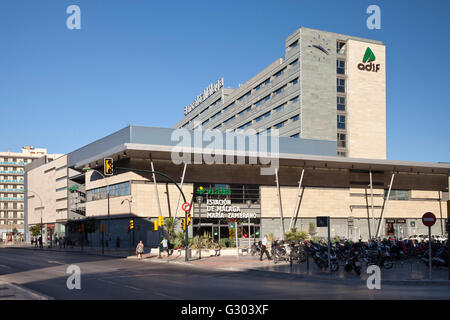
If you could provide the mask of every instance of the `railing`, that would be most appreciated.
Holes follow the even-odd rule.
[[[24,189],[0,189],[0,192],[23,192],[26,190]]]
[[[26,165],[29,163],[25,162],[10,162],[0,161],[0,165]]]
[[[26,200],[24,198],[10,197],[0,197],[0,201],[22,201]]]
[[[24,182],[24,180],[0,180],[0,183],[18,183],[23,184]]]
[[[1,169],[0,174],[24,174],[24,171],[6,171],[2,170]]]

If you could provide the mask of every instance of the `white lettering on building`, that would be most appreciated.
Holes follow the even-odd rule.
[[[199,95],[195,98],[194,102],[189,105],[184,107],[184,114],[186,115],[192,111],[210,96],[222,88],[224,84],[224,79],[222,78],[215,83],[211,84],[205,89],[204,89],[203,93]]]

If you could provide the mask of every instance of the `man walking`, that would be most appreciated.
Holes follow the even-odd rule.
[[[264,260],[263,259],[263,254],[265,253],[269,261],[271,258],[267,250],[267,247],[268,239],[266,234],[262,240],[262,244],[260,252],[260,261]]]
[[[162,254],[165,250],[167,253],[167,258],[170,255],[168,247],[168,241],[165,236],[164,238],[163,236],[163,240],[161,241],[162,247]]]

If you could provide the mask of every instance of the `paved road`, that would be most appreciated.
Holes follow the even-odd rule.
[[[382,290],[368,290],[364,282],[342,283],[335,281],[312,281],[272,275],[270,273],[238,272],[210,270],[178,265],[126,259],[110,258],[72,253],[7,248],[9,249],[0,249],[0,281],[12,282],[57,299],[223,299],[387,299],[450,299],[450,291],[448,286],[404,286],[382,285]],[[66,268],[73,263],[81,268],[81,290],[68,290],[66,284],[68,276]]]

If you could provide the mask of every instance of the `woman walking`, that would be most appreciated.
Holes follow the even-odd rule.
[[[144,246],[142,241],[141,239],[136,248],[136,253],[138,257],[138,259],[142,259],[142,255],[144,251]]]

